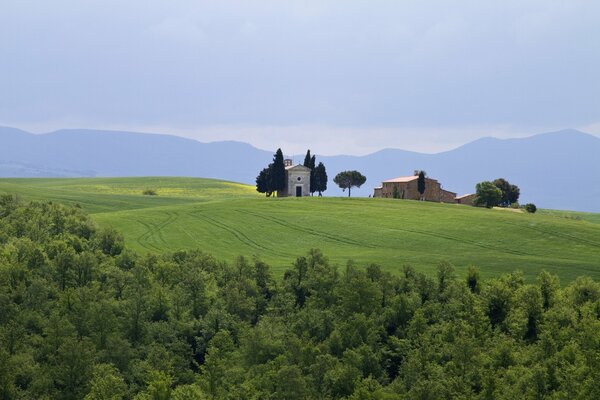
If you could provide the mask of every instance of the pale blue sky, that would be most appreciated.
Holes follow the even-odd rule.
[[[574,127],[600,136],[600,1],[480,1],[324,1],[72,0],[0,0],[0,124],[41,132],[65,127],[121,129],[177,134],[205,141],[232,139],[246,141],[266,150],[281,146],[288,152],[299,152],[308,147],[322,154],[352,153],[361,154],[387,147],[433,152],[450,148],[481,136],[514,137]]]

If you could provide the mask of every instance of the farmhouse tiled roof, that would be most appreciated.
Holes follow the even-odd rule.
[[[383,181],[383,183],[403,183],[412,181],[418,179],[418,175],[413,175],[415,176],[410,176],[398,177],[396,178]],[[437,181],[437,180],[429,178],[425,178],[431,181]]]
[[[403,176],[405,177],[400,177],[383,181],[385,183],[389,183],[396,182],[400,183],[401,182],[409,182],[418,179],[418,176]]]

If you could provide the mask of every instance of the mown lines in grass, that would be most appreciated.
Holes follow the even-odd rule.
[[[150,233],[154,229],[150,224],[138,219],[129,219],[131,220],[135,223],[139,224],[146,228],[146,232],[136,238],[136,242],[143,248],[144,248],[148,250],[153,250],[160,251],[161,249],[148,241],[146,237],[149,231]]]
[[[388,227],[389,230],[422,235],[451,241],[460,244],[464,244],[473,246],[487,250],[498,252],[498,251],[519,256],[530,256],[532,255],[521,251],[504,247],[495,246],[487,244],[468,239],[463,236],[459,238],[449,235],[438,232],[418,230],[419,229],[406,229],[394,227]]]
[[[265,251],[278,256],[287,257],[291,255],[271,248],[270,248],[252,239],[241,231],[222,221],[219,221],[214,218],[207,215],[201,210],[195,210],[188,213],[191,217],[202,220],[206,223],[221,229],[231,234],[241,242],[251,248],[261,251]]]
[[[376,248],[378,247],[371,244],[358,241],[340,236],[336,236],[332,234],[292,223],[273,216],[269,216],[245,210],[236,209],[235,212],[251,215],[261,219],[275,223],[286,228],[305,233],[323,239],[338,243],[366,248]]]
[[[194,243],[199,242],[198,237],[195,236],[186,229],[184,228],[184,224],[178,224],[177,226],[177,230],[178,229],[182,232]]]
[[[475,208],[420,202],[377,199],[317,198],[289,199],[267,199],[251,195],[246,187],[229,187],[227,183],[209,180],[181,178],[143,178],[50,180],[0,180],[0,193],[17,193],[24,201],[41,200],[78,204],[103,226],[112,226],[121,231],[134,250],[156,253],[203,246],[217,257],[257,254],[273,265],[277,271],[311,246],[322,249],[328,257],[341,265],[348,259],[379,263],[391,271],[397,270],[400,262],[408,261],[415,267],[428,271],[442,258],[459,265],[473,264],[483,266],[482,274],[490,276],[500,272],[523,268],[526,276],[531,279],[541,267],[569,280],[582,273],[599,276],[600,242],[600,225],[539,213],[533,215],[498,212]],[[149,187],[158,190],[159,197],[141,196],[142,190]],[[201,209],[197,215],[189,212]]]
[[[158,250],[161,248],[151,243],[156,242],[168,245],[168,241],[164,238],[164,229],[171,224],[177,220],[179,213],[172,211],[165,211],[164,214],[166,214],[167,218],[161,222],[156,224],[154,223],[147,223],[139,219],[135,219],[134,221],[146,227],[146,232],[142,233],[135,241],[143,247],[147,248],[146,244]],[[155,240],[153,239],[158,238]]]
[[[593,247],[600,248],[600,242],[598,242],[560,232],[556,230],[550,230],[528,224],[519,224],[511,222],[505,221],[504,220],[504,224],[511,226],[515,226],[526,229],[541,233],[549,236],[553,236],[580,244],[588,245]]]

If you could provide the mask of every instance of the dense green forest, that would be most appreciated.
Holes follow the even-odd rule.
[[[280,280],[274,278],[262,260],[239,258],[231,266],[197,250],[140,256],[125,248],[122,235],[111,229],[100,229],[79,208],[50,203],[21,203],[9,195],[0,199],[0,399],[522,399],[600,399],[600,283],[582,276],[562,289],[557,277],[542,271],[534,283],[526,283],[519,272],[481,281],[476,268],[471,268],[466,279],[457,277],[451,264],[440,262],[436,275],[426,275],[408,266],[399,266],[397,275],[384,272],[376,265],[334,266],[318,249],[296,259]]]

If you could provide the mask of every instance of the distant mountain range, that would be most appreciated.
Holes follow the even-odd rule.
[[[326,166],[330,180],[327,195],[343,195],[331,180],[341,170],[357,169],[367,176],[367,183],[359,190],[353,190],[353,195],[368,196],[383,180],[410,174],[417,169],[424,169],[430,177],[440,180],[445,189],[462,194],[473,192],[476,182],[503,177],[521,188],[521,202],[535,202],[538,207],[600,212],[600,138],[574,130],[565,130],[519,139],[482,138],[450,151],[434,154],[424,154],[388,148],[366,156],[317,156]],[[0,127],[0,177],[183,176],[215,178],[253,184],[259,171],[271,161],[274,152],[258,149],[246,143],[228,141],[204,143],[175,136],[125,132],[82,130],[64,130],[38,135],[12,128]],[[303,154],[294,158],[302,161]]]

